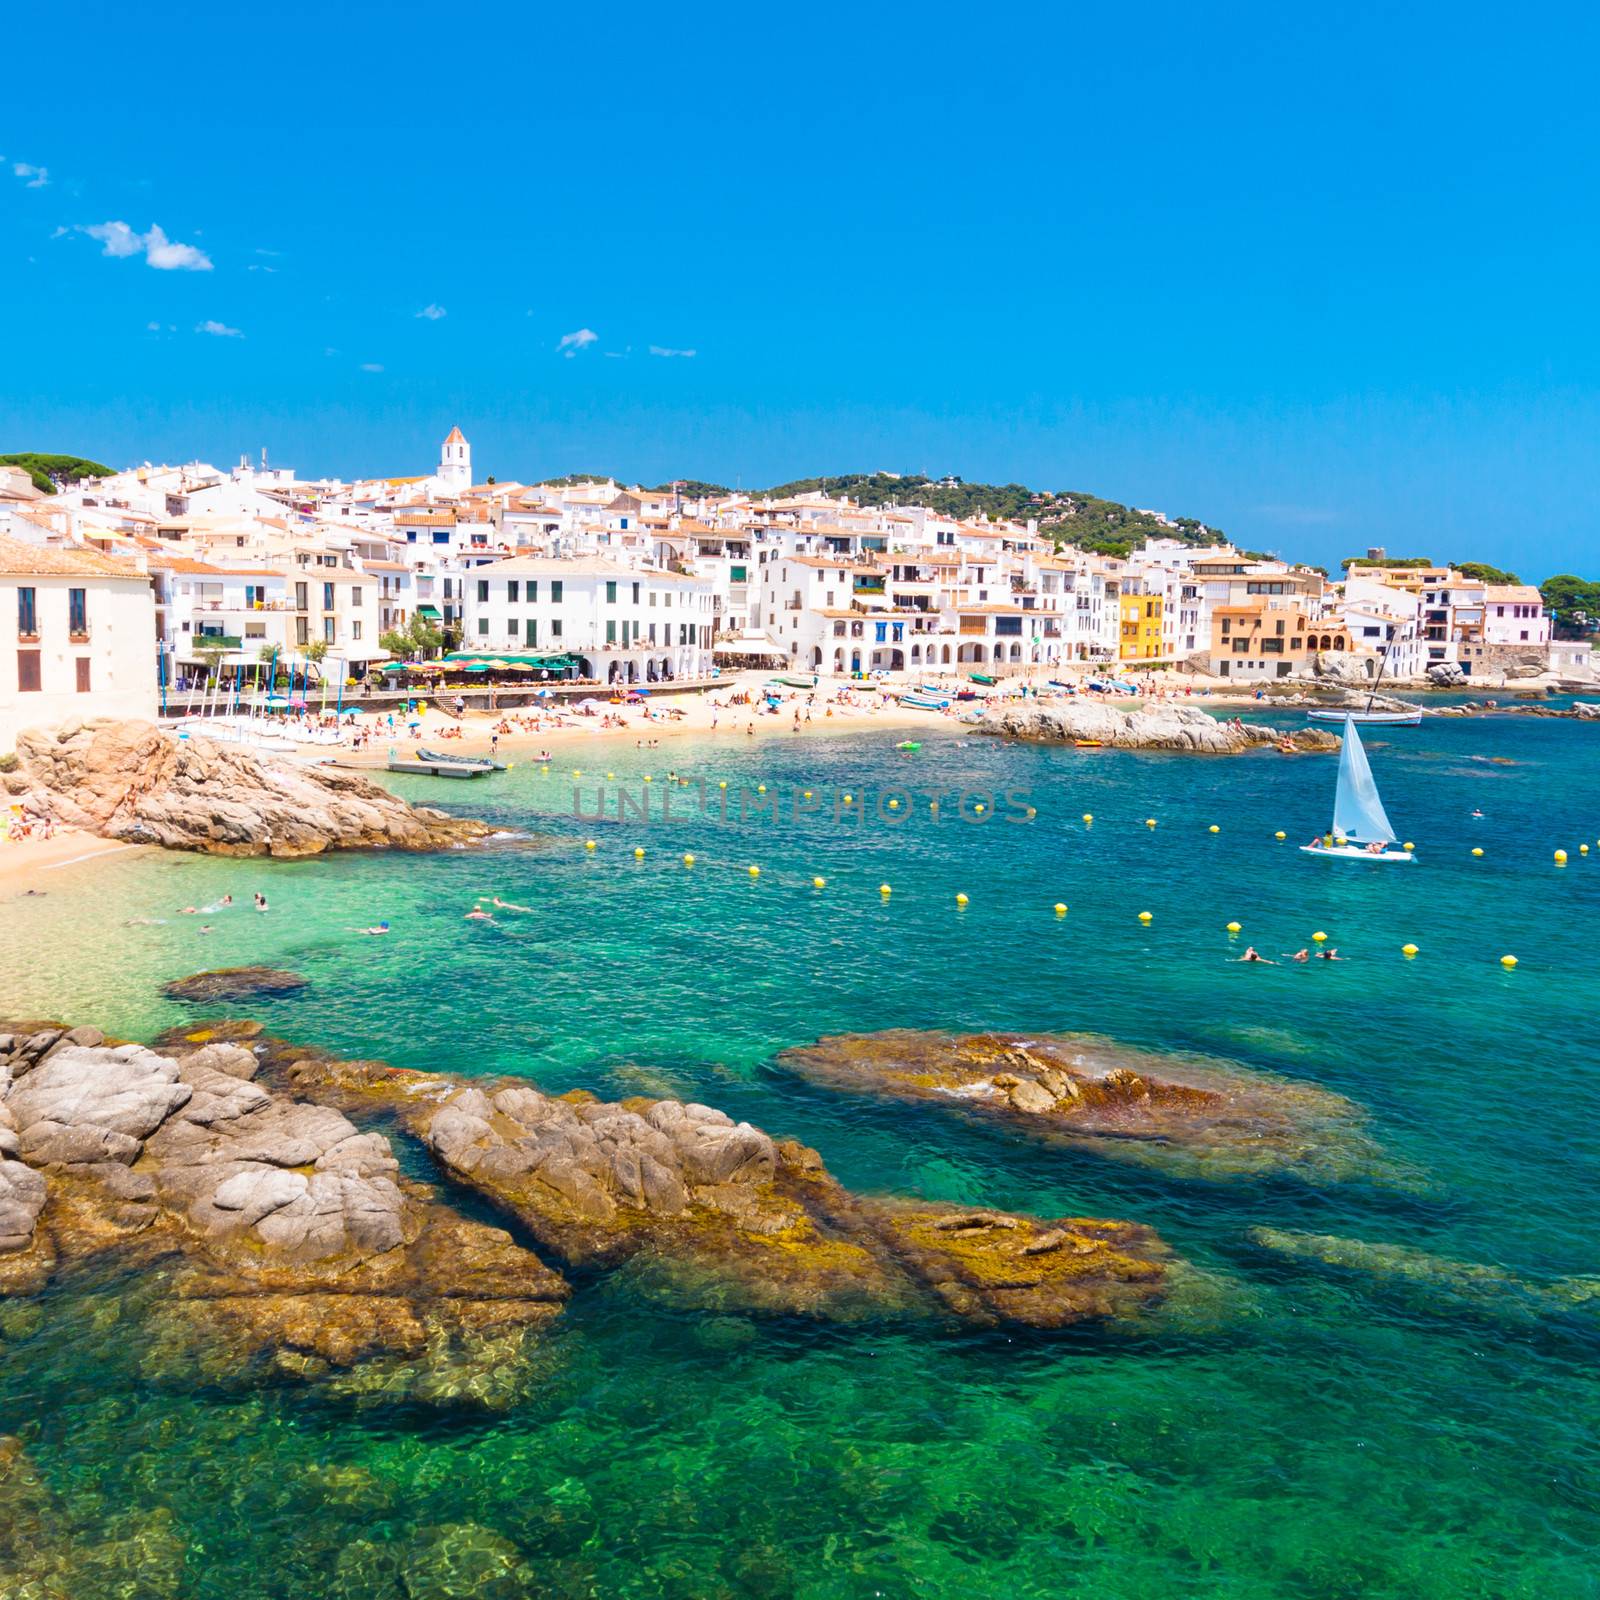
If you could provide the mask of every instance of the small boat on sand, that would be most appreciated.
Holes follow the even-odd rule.
[[[506,765],[490,757],[469,755],[465,753],[440,752],[423,747],[418,749],[417,754],[419,758],[425,761],[447,763],[451,762],[472,766],[480,766],[487,770],[498,771],[507,770]]]
[[[404,756],[391,749],[387,761],[387,770],[397,773],[459,779],[480,778],[492,770],[488,765],[471,764],[457,760],[428,758],[420,752],[412,756]]]
[[[949,695],[932,694],[919,690],[902,694],[899,698],[899,705],[915,709],[943,710],[950,705]]]

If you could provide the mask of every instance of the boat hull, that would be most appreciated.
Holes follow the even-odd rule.
[[[1353,845],[1337,846],[1320,846],[1304,845],[1299,847],[1301,852],[1313,856],[1360,860],[1370,862],[1398,861],[1411,862],[1415,860],[1414,853],[1406,851],[1386,851],[1382,853],[1372,853],[1362,847]]]
[[[1354,712],[1331,710],[1311,710],[1306,713],[1309,720],[1317,722],[1341,724],[1348,720],[1360,726],[1418,726],[1422,719],[1420,710],[1413,712]]]

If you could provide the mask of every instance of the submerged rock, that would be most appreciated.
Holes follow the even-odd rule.
[[[162,993],[169,998],[193,1002],[232,1001],[261,997],[273,997],[297,993],[308,986],[308,980],[291,971],[261,966],[241,967],[209,970],[169,982],[163,986]]]
[[[286,1069],[298,1094],[331,1096],[341,1106],[386,1104],[452,1176],[515,1218],[541,1246],[577,1268],[623,1265],[640,1288],[676,1303],[720,1311],[800,1314],[835,1319],[935,1310],[969,1323],[1053,1328],[1088,1319],[1133,1314],[1162,1298],[1170,1255],[1156,1234],[1133,1223],[1039,1218],[857,1197],[832,1179],[817,1153],[700,1104],[643,1099],[608,1105],[586,1094],[549,1097],[525,1082],[470,1082],[369,1064],[304,1058]]]
[[[991,708],[972,726],[975,732],[1046,743],[1094,742],[1108,747],[1213,754],[1234,754],[1258,747],[1291,743],[1299,751],[1337,751],[1340,739],[1316,727],[1287,730],[1223,720],[1195,706],[1162,702],[1128,709],[1095,701],[1072,700],[1058,703],[1001,704]]]
[[[892,1030],[877,1034],[833,1036],[780,1054],[779,1065],[821,1087],[934,1106],[973,1120],[998,1123],[1034,1137],[1194,1177],[1229,1179],[1287,1171],[1313,1181],[1400,1174],[1386,1170],[1364,1130],[1361,1108],[1330,1091],[1220,1062],[1147,1054],[1093,1035],[1019,1036]]]
[[[144,721],[73,718],[55,730],[29,729],[16,737],[17,770],[2,780],[11,794],[64,824],[123,841],[232,856],[302,857],[337,848],[436,849],[481,839],[491,831],[485,823],[413,806],[350,769],[303,765],[200,737],[181,740]]]
[[[1282,1259],[1354,1275],[1401,1297],[1410,1305],[1436,1314],[1454,1315],[1466,1312],[1518,1323],[1531,1323],[1574,1312],[1586,1317],[1600,1314],[1600,1279],[1577,1277],[1541,1280],[1505,1268],[1444,1257],[1404,1245],[1259,1226],[1247,1230],[1250,1243]]]

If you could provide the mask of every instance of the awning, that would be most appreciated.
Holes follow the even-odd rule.
[[[745,657],[786,657],[784,647],[765,637],[742,637],[731,641],[724,641],[713,646],[713,655],[731,655]]]
[[[415,609],[417,615],[434,620],[441,620],[441,614],[440,610],[431,604],[419,604]]]
[[[445,663],[459,663],[473,665],[492,663],[498,670],[519,668],[557,672],[564,671],[577,665],[576,658],[563,653],[542,654],[538,653],[517,653],[454,651],[445,656]]]

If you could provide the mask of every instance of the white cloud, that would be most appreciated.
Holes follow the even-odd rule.
[[[698,354],[694,348],[676,349],[651,345],[649,351],[650,356],[665,358],[693,358]]]
[[[360,365],[361,372],[376,374],[381,373],[385,370],[383,365],[379,363],[368,362]]]
[[[260,272],[270,274],[275,274],[278,270],[276,267],[265,265],[261,263],[250,263],[246,269],[251,272]]]
[[[563,335],[557,346],[557,350],[570,358],[579,351],[597,342],[599,334],[586,327]]]
[[[16,177],[27,180],[25,185],[30,188],[41,188],[49,185],[50,180],[47,168],[17,161],[13,166],[13,172]]]
[[[161,329],[161,323],[152,321],[147,323],[147,331],[154,332],[159,332]]]
[[[242,331],[215,320],[208,319],[197,324],[195,331],[206,335],[229,338],[244,338]]]
[[[158,270],[210,271],[213,265],[209,257],[195,246],[172,242],[158,225],[153,224],[147,234],[138,234],[123,221],[109,221],[103,224],[84,226],[81,231],[102,243],[105,256],[122,258],[144,254],[148,265]]]
[[[444,318],[447,314],[446,309],[435,303],[430,303],[415,314],[415,318],[436,321]]]

